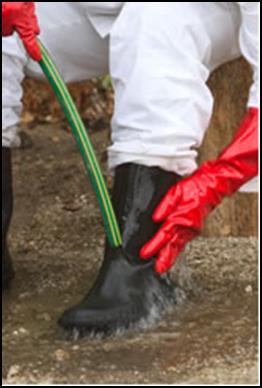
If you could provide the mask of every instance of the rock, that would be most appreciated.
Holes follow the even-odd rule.
[[[252,293],[253,289],[254,288],[250,285],[248,285],[247,287],[246,285],[245,292],[248,293]]]
[[[7,374],[7,375],[6,379],[9,380],[13,379],[15,377],[19,374],[20,370],[21,369],[19,365],[12,365],[9,370]]]
[[[70,359],[70,357],[69,353],[61,349],[57,349],[59,350],[56,350],[54,354],[56,359],[58,362],[62,362],[66,361]]]

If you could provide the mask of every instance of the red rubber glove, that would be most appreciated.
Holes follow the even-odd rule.
[[[157,255],[155,267],[156,272],[160,273],[164,273],[170,269],[178,256],[184,249],[187,243],[200,234],[205,220],[209,214],[222,200],[225,196],[229,196],[236,192],[240,187],[258,174],[258,109],[252,107],[248,112],[234,138],[232,143],[224,150],[216,160],[204,163],[192,176],[183,180],[171,188],[153,214],[153,220],[156,222],[164,222],[157,234],[142,248],[140,254],[142,259],[149,259]]]
[[[37,41],[37,36],[40,32],[40,30],[35,12],[35,6],[34,2],[2,2],[2,36],[10,36],[16,31],[17,31],[30,57],[36,61],[40,61],[42,57],[41,51]]]

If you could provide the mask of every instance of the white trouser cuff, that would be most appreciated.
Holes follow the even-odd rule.
[[[109,171],[113,172],[116,167],[123,164],[129,163],[133,163],[142,165],[150,167],[158,167],[166,171],[173,172],[181,176],[191,175],[198,167],[196,162],[194,159],[179,157],[168,157],[152,156],[148,156],[140,154],[125,153],[117,152],[117,153],[109,151],[109,162],[108,160],[109,167]]]
[[[11,148],[19,148],[21,145],[21,140],[19,135],[19,131],[17,126],[12,126],[5,129],[2,129],[2,147]]]

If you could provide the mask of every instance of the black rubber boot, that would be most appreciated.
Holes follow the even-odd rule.
[[[13,201],[12,190],[12,177],[11,154],[11,150],[7,148],[2,148],[2,290],[5,290],[10,287],[11,282],[14,276],[11,257],[10,257],[7,244],[7,236],[11,218],[12,214]]]
[[[59,322],[60,326],[81,336],[88,335],[108,335],[131,328],[140,324],[149,324],[155,318],[159,317],[174,301],[175,290],[174,285],[166,275],[161,277],[154,272],[153,262],[143,262],[139,257],[140,248],[152,237],[159,227],[151,221],[153,211],[165,193],[180,178],[174,174],[166,172],[160,169],[131,164],[125,164],[116,169],[115,183],[113,194],[113,203],[121,230],[124,244],[118,249],[113,249],[107,244],[103,264],[95,284],[84,300],[75,307],[65,312]]]

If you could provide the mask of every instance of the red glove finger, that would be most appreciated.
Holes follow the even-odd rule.
[[[198,233],[189,230],[185,228],[177,228],[171,241],[165,245],[160,252],[156,261],[155,266],[155,271],[160,274],[166,273],[171,269],[179,255],[185,248],[188,242],[197,237]]]
[[[16,29],[20,36],[27,51],[31,58],[37,61],[41,61],[42,57],[41,51],[36,37],[40,32],[40,28],[38,22],[35,12],[35,4],[32,2],[25,2],[24,14],[26,14],[26,19],[17,17]]]
[[[40,47],[37,41],[37,39],[32,29],[33,28],[26,28],[23,26],[17,26],[16,29],[19,34],[19,35],[22,40],[26,50],[32,59],[33,59],[38,62],[42,59],[42,55]]]
[[[166,244],[166,243],[170,241],[173,235],[173,231],[174,229],[173,225],[168,222],[164,225],[163,225],[153,238],[147,243],[143,246],[140,252],[140,257],[145,260],[150,259],[158,253]]]
[[[173,224],[168,222],[162,226],[156,235],[146,244],[142,248],[140,252],[140,257],[143,259],[150,259],[160,251],[171,238],[173,234],[172,233]],[[178,201],[180,196],[180,190],[175,187],[171,188],[167,194],[157,207],[152,217],[154,222],[163,222],[167,218],[169,214],[171,214],[173,209],[175,205]]]
[[[154,222],[163,222],[172,212],[179,202],[181,197],[181,191],[178,182],[178,184],[171,188],[167,193],[156,209],[153,214],[153,218]]]
[[[176,240],[179,237],[181,240],[182,235],[186,233],[190,236],[192,235],[194,236],[198,235],[201,230],[203,225],[199,224],[199,220],[196,221],[197,217],[190,214],[190,208],[186,211],[183,207],[182,211],[176,210],[171,214],[165,224],[161,226],[161,227],[154,237],[148,242],[144,245],[140,251],[140,257],[145,260],[150,259],[156,255],[168,242]],[[175,232],[177,230],[179,231],[179,235],[177,236]]]
[[[155,271],[160,274],[164,274],[166,272],[171,268],[175,261],[179,253],[179,248],[170,242],[166,244],[166,245],[160,252],[156,261],[155,266]]]

